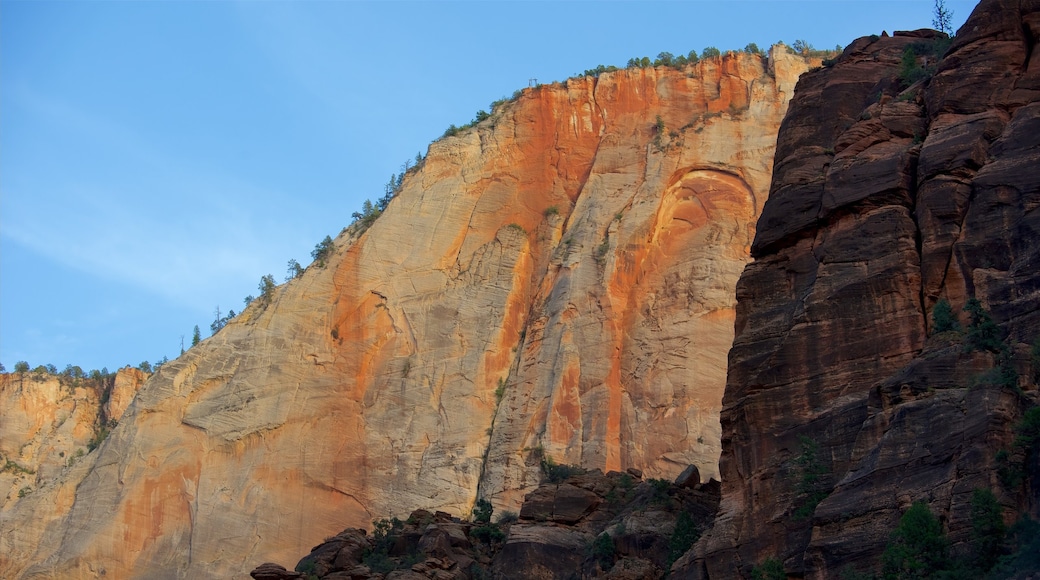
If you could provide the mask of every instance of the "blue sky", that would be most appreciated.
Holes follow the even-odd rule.
[[[861,35],[931,26],[933,1],[499,2],[61,2],[0,0],[0,360],[10,372],[16,361],[110,369],[176,356],[197,323],[207,337],[215,308],[239,310],[267,272],[282,280],[290,257],[307,265],[310,252],[324,236],[338,233],[365,199],[379,197],[388,178],[452,124],[467,124],[477,111],[529,82],[561,80],[599,64],[623,66],[629,58],[718,47],[723,50],[804,39],[821,49],[847,44]],[[947,1],[958,27],[976,3]]]

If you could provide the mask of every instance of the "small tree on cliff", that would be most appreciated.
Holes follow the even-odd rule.
[[[261,303],[265,306],[269,305],[273,298],[273,294],[276,287],[272,274],[269,274],[262,277],[258,287],[260,291],[260,297]]]
[[[333,240],[327,235],[320,243],[316,244],[315,249],[310,253],[313,259],[319,268],[324,268],[334,249]],[[364,203],[365,212],[364,220],[369,220],[368,216],[374,212],[370,201],[366,200]],[[372,222],[378,214],[371,218]],[[355,219],[358,215],[355,211]]]
[[[192,347],[198,345],[201,340],[200,329],[198,325],[195,325],[193,331],[192,339],[191,344]]]
[[[948,556],[948,541],[937,518],[932,513],[924,501],[916,501],[902,517],[882,557],[883,565],[883,579],[894,580],[905,578],[925,578],[936,572],[948,569],[950,562]]]
[[[950,331],[956,331],[960,330],[960,326],[954,314],[950,303],[944,299],[940,299],[934,306],[932,312],[933,330],[933,334]]]
[[[970,320],[967,335],[967,348],[975,350],[984,350],[996,353],[1000,353],[1007,348],[999,339],[1000,329],[978,299],[973,297],[968,300],[963,310],[968,313]]]
[[[953,35],[952,23],[953,11],[947,8],[944,0],[935,0],[933,10],[933,17],[932,24],[935,29],[949,35]]]

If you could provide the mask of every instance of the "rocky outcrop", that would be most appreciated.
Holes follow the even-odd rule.
[[[913,501],[922,500],[938,515],[955,546],[971,537],[970,500],[974,488],[994,489],[1007,512],[1036,512],[1036,489],[1004,486],[997,476],[996,452],[1011,445],[1014,424],[1038,396],[1027,352],[1040,333],[1040,89],[1040,7],[1035,2],[986,0],[972,14],[931,76],[905,89],[898,76],[915,71],[902,63],[908,46],[925,75],[937,63],[927,55],[942,39],[928,31],[858,39],[832,66],[803,76],[779,134],[771,193],[760,218],[750,264],[738,284],[736,329],[723,408],[722,507],[714,528],[677,571],[692,577],[747,578],[753,565],[778,557],[788,574],[808,578],[835,578],[848,570],[872,570],[900,516]],[[999,325],[997,345],[974,350],[969,318],[960,309],[975,297]],[[968,333],[935,333],[930,313],[940,299],[950,301]]]
[[[128,366],[121,369],[116,373],[112,384],[107,393],[107,399],[104,403],[104,418],[109,421],[119,421],[140,388],[149,375],[140,369],[133,368]]]
[[[32,372],[0,374],[0,571],[20,565],[17,558],[24,555],[25,546],[37,543],[49,528],[58,515],[70,510],[74,490],[62,485],[69,481],[77,481],[85,474],[98,446],[118,420],[122,411],[111,401],[131,398],[147,377],[141,371],[127,367],[114,374],[87,378],[49,373],[40,369]]]
[[[514,510],[539,481],[539,457],[611,471],[637,467],[649,477],[674,477],[692,463],[705,478],[717,475],[718,417],[734,317],[733,287],[744,266],[769,184],[776,131],[804,61],[779,47],[768,56],[730,53],[686,68],[630,69],[528,89],[472,128],[432,144],[424,161],[406,175],[400,193],[369,229],[351,228],[338,238],[326,266],[313,265],[298,278],[256,302],[214,336],[161,368],[138,393],[109,439],[53,487],[4,513],[12,522],[0,570],[4,577],[62,575],[222,577],[245,572],[262,559],[287,560],[344,525],[365,526],[376,516],[426,508],[458,516],[469,512],[478,493],[500,509]]]
[[[415,511],[405,520],[381,520],[371,536],[363,529],[349,528],[315,546],[291,571],[276,563],[263,563],[250,573],[257,580],[309,577],[323,580],[429,579],[445,580],[478,578],[563,580],[571,578],[659,579],[708,524],[718,508],[719,488],[711,484],[686,487],[660,480],[641,481],[626,473],[593,470],[556,482],[546,482],[525,497],[519,516],[504,514],[493,524],[487,506],[472,522],[441,512]]]

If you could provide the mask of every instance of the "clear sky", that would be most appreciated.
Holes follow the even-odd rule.
[[[245,295],[256,294],[261,275],[271,273],[281,283],[290,257],[309,264],[311,249],[326,235],[337,235],[366,198],[377,199],[389,177],[452,124],[467,124],[478,110],[528,84],[561,80],[599,64],[624,66],[629,58],[718,47],[723,50],[804,39],[821,49],[847,44],[859,36],[931,26],[933,1],[442,2],[4,1],[0,1],[0,360],[10,372],[16,361],[100,369],[176,357],[197,323],[207,337],[215,308],[241,310]],[[963,23],[976,3],[947,0],[956,27]]]

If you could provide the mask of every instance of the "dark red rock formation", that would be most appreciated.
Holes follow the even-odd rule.
[[[926,53],[944,40],[928,30],[859,39],[849,46],[833,66],[802,76],[779,134],[771,192],[760,218],[750,264],[738,283],[738,310],[723,411],[722,507],[714,529],[674,571],[692,577],[747,577],[752,566],[774,556],[782,561],[787,573],[812,579],[836,577],[846,568],[873,569],[901,513],[915,500],[926,500],[955,545],[970,536],[969,503],[973,488],[993,488],[1007,511],[1037,511],[1036,488],[1004,488],[997,479],[994,454],[1012,443],[1012,425],[1038,397],[1025,351],[1040,335],[1040,69],[1040,1],[984,0],[964,25],[939,63]],[[958,311],[974,296],[998,322],[1004,368],[1018,370],[1018,383],[993,369],[1001,362],[996,352],[968,351],[960,334],[929,337],[931,307],[944,298]],[[935,73],[907,88],[899,79],[904,50],[918,44],[918,65]],[[806,477],[806,458],[812,456],[813,477]]]
[[[336,580],[387,580],[428,579],[443,580],[491,577],[502,579],[564,579],[580,577],[604,577],[619,580],[662,579],[669,565],[693,542],[696,534],[707,526],[718,509],[719,489],[715,480],[703,485],[689,482],[671,484],[663,480],[640,481],[628,473],[591,471],[554,483],[544,483],[526,496],[518,521],[515,514],[493,523],[464,521],[442,512],[414,511],[406,522],[388,522],[369,536],[364,530],[349,528],[317,546],[296,565],[296,573],[272,563],[264,563],[252,572],[253,578],[274,580],[303,577]]]

